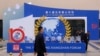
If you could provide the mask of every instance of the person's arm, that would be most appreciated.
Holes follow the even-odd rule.
[[[36,56],[37,52],[36,44],[37,40],[35,37],[34,49],[34,56]]]
[[[46,50],[44,38],[42,35],[42,42],[43,50],[46,54]]]
[[[34,52],[37,52],[38,50],[38,40],[39,42],[38,36],[36,36],[34,46]]]

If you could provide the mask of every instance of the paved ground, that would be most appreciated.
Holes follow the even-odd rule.
[[[88,51],[85,53],[48,53],[48,55],[46,56],[100,56],[100,46],[94,42],[100,42],[100,40],[96,41],[98,40],[94,41],[90,41],[88,47]],[[8,52],[7,54],[6,51],[6,45],[7,41],[2,41],[1,43],[0,41],[0,45],[3,45],[5,47],[1,48],[0,49],[0,56],[9,56]],[[23,56],[34,56],[33,53],[23,53]],[[18,56],[18,53],[14,53],[13,56]]]

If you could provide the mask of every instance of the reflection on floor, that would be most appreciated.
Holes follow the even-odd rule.
[[[54,55],[59,56],[100,56],[100,40],[96,41],[98,40],[94,41],[90,41],[88,47],[88,51],[85,53],[48,53],[48,55],[46,56],[56,56]],[[1,45],[5,46],[2,48],[0,48],[0,56],[9,56],[8,52],[7,54],[6,51],[6,45],[7,41],[2,41],[4,42],[0,42],[0,46]],[[34,56],[33,53],[23,53],[23,56]],[[18,56],[18,53],[14,53],[13,56]]]

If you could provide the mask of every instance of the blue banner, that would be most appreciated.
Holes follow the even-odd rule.
[[[86,51],[85,48],[85,44],[83,43],[59,43],[47,42],[46,45],[47,52],[52,53],[84,53]],[[11,52],[15,53],[20,52],[20,49],[22,49],[22,52],[27,53],[33,53],[34,51],[34,43],[18,43],[20,44],[16,43],[8,43],[7,46],[7,52]]]
[[[98,30],[99,24],[99,11],[97,10],[82,10],[68,9],[63,9],[55,8],[43,7],[34,5],[30,5],[25,3],[24,6],[24,15],[25,17],[31,15],[33,15],[33,17],[40,17],[44,16],[49,17],[56,17],[60,16],[67,17],[87,17],[87,31],[91,32],[90,33],[90,40],[98,40],[99,38],[99,28]],[[95,33],[97,34],[94,34]]]

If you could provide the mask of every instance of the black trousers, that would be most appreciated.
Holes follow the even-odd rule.
[[[87,52],[88,46],[88,40],[85,40],[84,43],[86,44],[86,48],[85,48]]]
[[[89,40],[87,40],[86,43],[86,51],[88,48],[88,44]]]
[[[39,52],[38,51],[37,56],[44,56],[44,53],[43,52]]]

